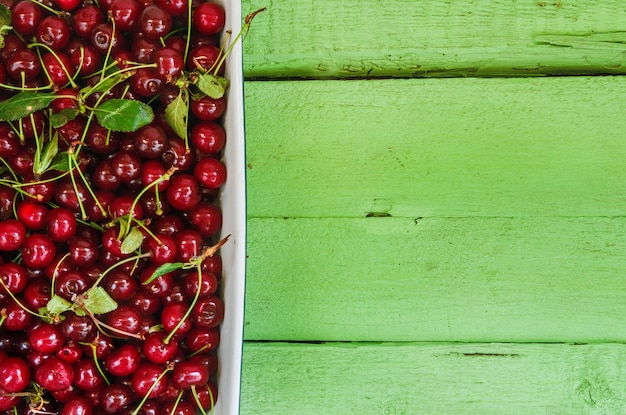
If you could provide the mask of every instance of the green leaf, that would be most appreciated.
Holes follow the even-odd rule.
[[[52,160],[48,169],[51,170],[61,171],[62,172],[69,171],[70,169],[69,161],[67,152],[63,152],[57,154]]]
[[[205,94],[211,98],[216,99],[223,97],[228,86],[228,79],[208,73],[199,74],[196,83],[197,87]]]
[[[58,128],[64,125],[68,122],[76,118],[80,112],[78,109],[70,108],[66,108],[58,112],[50,115],[49,119],[50,123],[53,128]]]
[[[33,172],[36,174],[43,174],[50,166],[57,154],[59,149],[58,144],[58,133],[54,133],[51,139],[44,147],[38,164],[38,168]]]
[[[178,136],[186,142],[187,138],[189,103],[187,90],[181,87],[179,94],[165,109],[165,120],[167,123]]]
[[[174,263],[165,263],[159,266],[154,272],[143,284],[149,284],[157,278],[165,274],[181,269],[185,264],[180,262],[176,262]]]
[[[57,96],[53,93],[46,93],[29,91],[25,91],[13,96],[6,100],[0,102],[0,121],[14,121],[26,117],[35,112],[47,107]]]
[[[154,118],[154,114],[150,106],[140,101],[128,99],[112,99],[103,103],[93,110],[101,126],[114,131],[127,132],[132,132],[151,123]]]
[[[114,299],[100,286],[95,287],[92,287],[83,294],[83,307],[93,314],[105,314],[114,310],[119,306]]]
[[[8,34],[8,32],[12,29],[11,22],[11,17],[9,9],[5,5],[0,3],[0,48],[4,48],[4,35]]]
[[[55,294],[51,298],[48,302],[46,306],[47,311],[52,315],[56,315],[61,314],[72,309],[72,303]]]
[[[136,227],[132,227],[130,231],[125,237],[121,245],[121,252],[124,254],[130,254],[136,250],[142,245],[144,237],[143,233]]]

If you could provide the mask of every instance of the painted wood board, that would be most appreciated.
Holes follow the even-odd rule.
[[[468,76],[523,76],[549,74],[625,73],[626,27],[626,11],[621,0],[528,0],[520,1],[498,0],[428,0],[424,1],[394,0],[311,1],[243,0],[244,13],[265,7],[269,10],[254,21],[252,30],[244,43],[245,75],[249,78],[277,78],[300,77],[324,78],[349,77]]]
[[[626,413],[625,382],[626,345],[620,344],[576,345],[560,344],[467,344],[371,343],[365,344],[345,343],[321,344],[245,343],[244,350],[241,414],[329,414],[344,415],[357,414],[394,415],[423,414],[539,414],[612,415]]]
[[[626,327],[623,323],[626,312],[626,219],[601,217],[423,218],[365,218],[252,218],[248,220],[247,279],[245,338],[251,340],[425,341],[520,342],[626,342]]]
[[[626,90],[626,77],[554,77],[550,78],[486,79],[471,78],[335,81],[246,82],[248,213],[250,217],[364,217],[369,214],[387,214],[395,217],[516,216],[626,216],[626,140],[626,100],[619,98],[620,92]]]

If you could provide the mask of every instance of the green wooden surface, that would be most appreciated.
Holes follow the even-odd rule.
[[[406,217],[449,216],[618,216],[626,214],[625,160],[626,100],[616,99],[617,91],[626,90],[626,77],[562,77],[556,78],[481,79],[470,78],[349,81],[249,82],[246,87],[247,153],[249,193],[248,214],[253,217],[363,217],[368,213],[377,212]]]
[[[626,10],[620,0],[515,0],[424,0],[420,1],[386,0],[313,1],[309,0],[243,0],[243,9],[247,11],[268,7],[266,15],[254,22],[254,27],[244,46],[245,73],[249,78],[312,77],[463,76],[522,76],[542,74],[625,73]]]
[[[626,413],[624,386],[626,382],[626,346],[614,344],[591,345],[483,344],[462,345],[446,344],[385,343],[381,344],[268,344],[248,343],[244,349],[242,415],[265,414],[281,415],[302,414],[364,414],[387,415],[440,414],[495,415],[508,414],[613,415]]]
[[[246,414],[626,414],[626,330],[623,319],[626,309],[626,170],[625,78],[599,75],[626,73],[626,7],[622,1],[361,0],[347,2],[244,0],[243,10],[269,9],[256,19],[244,46],[248,181],[248,250],[245,337],[241,413]]]
[[[622,218],[426,218],[418,220],[391,217],[351,219],[249,219],[249,238],[245,338],[255,340],[464,341],[579,342],[626,341],[626,327],[623,323],[626,312],[626,220]]]

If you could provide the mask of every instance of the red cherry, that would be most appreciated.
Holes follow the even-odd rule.
[[[74,369],[71,365],[56,357],[50,357],[43,361],[35,370],[34,377],[37,382],[44,388],[51,391],[59,391],[70,387],[73,381],[74,375]]]
[[[192,386],[201,386],[206,384],[209,379],[209,373],[206,367],[200,363],[191,361],[178,363],[175,367],[172,374],[172,380],[175,386],[179,387],[181,389],[188,389]]]
[[[73,10],[79,6],[81,4],[82,0],[55,0],[55,1],[61,9],[65,11],[69,11]]]
[[[71,28],[65,20],[56,16],[48,16],[41,20],[36,30],[36,36],[39,41],[52,49],[57,51],[63,49],[69,42],[71,35]]]
[[[225,12],[222,6],[218,4],[206,1],[208,2],[201,3],[196,9],[193,16],[193,27],[200,33],[206,35],[218,34],[224,28],[225,22]]]
[[[0,251],[13,251],[19,249],[23,245],[26,238],[26,227],[20,221],[13,219],[9,219],[0,222]]]
[[[105,359],[105,367],[112,375],[121,377],[133,374],[139,367],[141,360],[141,356],[135,345],[125,344],[120,346],[117,350],[112,351]]]
[[[8,357],[0,363],[0,387],[8,392],[13,393],[21,392],[27,388],[31,379],[31,372],[28,363],[23,359],[15,357]]]
[[[25,36],[33,36],[42,18],[42,8],[33,2],[28,0],[23,0],[14,4],[11,11],[11,24],[14,30]]]

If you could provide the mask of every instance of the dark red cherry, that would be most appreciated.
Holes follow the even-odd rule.
[[[162,128],[155,124],[151,124],[139,129],[134,135],[134,148],[141,157],[148,159],[155,159],[160,157],[169,147],[169,142],[165,132]]]
[[[104,16],[100,8],[94,5],[88,4],[75,11],[72,16],[72,27],[75,34],[80,37],[85,39],[89,38],[93,29],[98,25],[104,22]]]
[[[192,209],[198,205],[201,200],[201,196],[198,182],[193,175],[187,174],[178,174],[180,175],[175,175],[170,179],[170,183],[167,189],[167,199],[170,205],[175,209],[182,211],[187,211]]]
[[[71,64],[70,56],[63,52],[56,52],[54,53],[47,53],[42,55],[43,66],[53,84],[59,87],[61,87],[68,84],[69,80],[74,74],[74,68],[72,62]]]
[[[179,77],[184,68],[184,60],[182,54],[174,48],[160,48],[155,54],[154,60],[157,65],[156,72],[159,76],[167,80],[175,79]]]
[[[56,16],[49,16],[42,19],[38,26],[36,31],[37,39],[42,43],[56,51],[63,49],[69,42],[71,35],[71,28],[65,20]]]
[[[192,321],[195,326],[208,329],[217,327],[222,322],[224,315],[224,305],[221,299],[216,296],[211,296],[200,299],[193,308],[191,313]]]
[[[188,10],[188,0],[155,0],[154,2],[160,7],[168,13],[173,16],[180,16],[186,14]]]
[[[5,67],[7,75],[17,81],[22,81],[22,75],[26,81],[32,80],[38,77],[41,71],[41,66],[38,55],[31,49],[23,49],[17,51],[9,56],[6,61]]]
[[[70,56],[70,60],[74,73],[78,72],[83,76],[87,76],[91,75],[99,69],[102,60],[101,56],[94,47],[89,44],[79,46],[79,48],[71,52]]]
[[[46,225],[46,218],[50,209],[47,205],[26,200],[17,205],[17,217],[29,230],[42,230]]]
[[[139,96],[145,98],[151,98],[156,96],[161,90],[165,84],[165,80],[157,74],[153,68],[143,68],[137,69],[136,73],[130,77],[129,82],[132,91]]]
[[[118,29],[125,32],[132,31],[138,26],[139,19],[142,9],[142,5],[138,2],[134,0],[116,0],[111,3],[107,14],[114,20]]]
[[[91,44],[96,51],[102,54],[106,54],[109,49],[115,51],[121,48],[124,42],[122,33],[117,27],[114,31],[111,23],[100,23],[93,28],[90,35],[90,40]]]
[[[26,237],[26,227],[20,221],[13,219],[7,219],[9,220],[0,221],[0,251],[13,251],[21,248],[25,241]]]
[[[197,100],[192,100],[190,103],[190,108],[195,117],[202,121],[216,121],[223,113],[226,106],[226,98],[224,97],[216,99],[206,96]]]
[[[0,362],[0,387],[6,391],[12,393],[16,393],[21,392],[28,387],[31,379],[31,370],[27,362],[21,358],[15,357],[9,357]]]
[[[25,36],[34,36],[37,28],[43,16],[42,8],[30,0],[23,0],[13,4],[11,12],[11,24],[14,30]]]
[[[139,350],[134,345],[128,344],[124,344],[110,353],[106,358],[104,364],[107,370],[114,376],[122,377],[131,375],[139,368],[141,361],[141,356]]]
[[[171,15],[157,5],[151,5],[144,8],[140,18],[139,29],[144,36],[156,39],[166,36],[171,30],[173,22]]]

